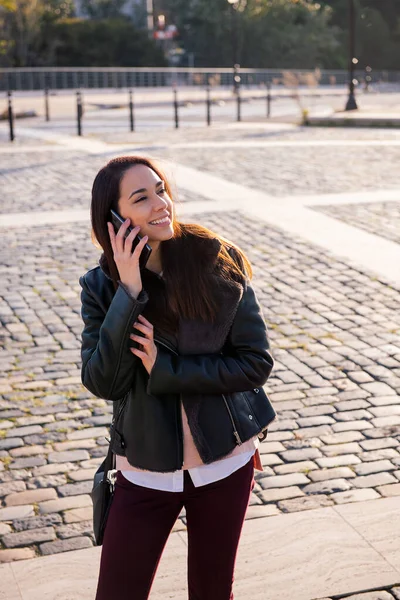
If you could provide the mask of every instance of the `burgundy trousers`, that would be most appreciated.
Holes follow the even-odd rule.
[[[115,492],[108,519],[103,542],[97,591],[95,600],[147,600],[162,553],[172,528],[182,508],[186,509],[188,544],[188,586],[189,600],[233,600],[232,588],[237,550],[246,511],[254,484],[254,467],[252,458],[248,463],[224,479],[199,487],[194,487],[188,471],[184,472],[184,492],[166,492],[139,486],[129,481],[118,470]]]

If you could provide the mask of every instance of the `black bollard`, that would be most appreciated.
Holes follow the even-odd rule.
[[[270,118],[271,114],[271,84],[269,83],[267,83],[267,118]]]
[[[241,97],[239,89],[238,88],[237,95],[237,121],[240,122],[241,120]]]
[[[178,104],[177,94],[177,90],[175,89],[174,89],[174,108],[175,124],[175,128],[178,128],[179,126]]]
[[[9,89],[8,93],[8,113],[9,129],[9,133],[10,141],[14,141],[14,131],[13,120],[12,99],[12,93]]]
[[[239,94],[241,82],[241,76],[239,75],[240,69],[240,64],[235,63],[233,67],[233,91],[234,95]]]
[[[208,86],[206,89],[206,95],[207,93],[206,100],[206,107],[207,121],[207,125],[210,126],[211,122],[211,106],[210,93],[210,89]]]
[[[45,88],[44,92],[45,98],[45,118],[46,122],[50,121],[49,110],[49,92],[48,88]]]
[[[366,66],[365,71],[365,85],[364,89],[368,94],[370,87],[371,82],[372,84],[372,77],[371,75],[372,69],[370,66]]]
[[[130,131],[133,132],[134,130],[134,108],[133,99],[132,90],[129,90],[129,105],[130,125]]]
[[[82,136],[82,100],[81,93],[82,92],[78,91],[76,92],[77,98],[77,128],[78,136]]]

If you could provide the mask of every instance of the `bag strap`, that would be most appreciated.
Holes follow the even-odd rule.
[[[111,447],[111,443],[110,441],[107,455],[105,459],[104,466],[103,483],[106,484],[108,479],[108,472],[111,470],[115,469],[115,455],[112,451]]]
[[[117,417],[112,419],[111,426],[110,440],[107,438],[105,439],[109,441],[109,446],[104,465],[104,471],[103,482],[107,483],[108,473],[111,470],[115,470],[116,464],[116,457],[111,448],[112,435],[113,427],[114,423],[118,421],[124,409],[127,402],[127,397],[125,396],[121,402],[117,416]]]

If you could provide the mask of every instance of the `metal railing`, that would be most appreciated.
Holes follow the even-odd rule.
[[[211,68],[207,69],[191,68],[127,68],[112,67],[106,68],[93,67],[89,68],[65,67],[42,67],[40,68],[28,68],[0,69],[0,91],[66,90],[77,89],[113,89],[159,87],[198,86],[231,86],[233,79],[233,68]],[[240,69],[241,86],[261,87],[269,85],[291,87],[303,86],[310,87],[344,85],[348,82],[348,72],[344,70],[252,69]],[[400,85],[400,71],[373,71],[369,73],[372,79],[372,83],[378,89],[398,89]],[[365,80],[365,71],[358,70],[355,77],[361,82]]]

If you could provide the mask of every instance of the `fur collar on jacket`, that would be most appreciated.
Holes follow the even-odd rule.
[[[191,236],[190,251],[195,254],[196,261],[205,261],[206,267],[209,271],[217,306],[217,315],[214,323],[205,323],[199,320],[191,320],[180,317],[174,336],[170,336],[169,340],[175,338],[175,344],[180,354],[195,354],[219,352],[225,340],[233,321],[239,303],[243,293],[243,285],[235,281],[229,281],[219,275],[215,269],[217,257],[222,243],[216,238],[202,238],[195,236]],[[164,283],[161,276],[146,268],[142,272],[143,286],[150,295],[153,293],[158,295],[163,293]],[[102,254],[99,261],[100,268],[109,280],[110,272],[104,254]],[[146,308],[144,314],[151,322],[151,318],[146,313]]]

